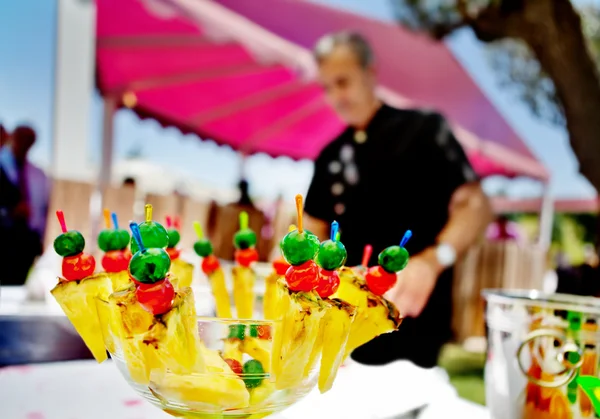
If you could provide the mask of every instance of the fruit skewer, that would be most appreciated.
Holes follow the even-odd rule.
[[[198,240],[194,243],[194,250],[198,256],[202,257],[201,269],[207,276],[215,302],[217,317],[230,319],[232,316],[230,298],[226,285],[224,273],[219,261],[213,253],[213,247],[210,241],[205,237],[201,226],[199,222],[195,221],[193,225]]]
[[[128,265],[132,255],[128,248],[130,237],[128,230],[119,228],[118,219],[115,213],[111,213],[108,209],[104,209],[104,215],[105,229],[100,232],[97,239],[98,247],[104,252],[101,263],[104,270],[111,280],[113,285],[113,290],[121,290],[127,288],[131,283],[128,272]]]
[[[180,222],[178,216],[173,219],[168,215],[166,219],[168,242],[166,250],[171,259],[171,272],[177,279],[177,287],[182,287],[180,288],[191,286],[193,279],[193,265],[181,259],[180,256],[181,251],[177,247],[180,241]]]
[[[278,298],[277,283],[279,280],[284,278],[287,271],[290,266],[282,255],[272,263],[272,272],[265,279],[265,290],[263,300],[263,312],[265,320],[275,320],[277,315],[277,306],[279,302]],[[292,231],[296,229],[295,225],[291,225],[288,231]]]
[[[239,217],[240,230],[238,230],[234,236],[235,256],[235,264],[232,269],[233,289],[233,295],[237,313],[237,318],[242,319],[251,319],[254,315],[254,305],[255,301],[254,288],[256,274],[251,265],[258,260],[258,254],[255,248],[257,241],[256,233],[248,227],[248,212],[242,211]]]
[[[64,214],[60,209],[56,213],[62,232],[54,241],[54,250],[63,257],[62,268],[62,277],[58,279],[58,284],[50,291],[98,363],[107,359],[106,351],[102,334],[98,332],[101,326],[99,317],[96,307],[96,297],[107,297],[112,291],[111,281],[105,273],[94,274],[95,266],[95,259],[90,255],[83,252],[85,245],[85,240],[82,234],[78,231],[67,229]]]

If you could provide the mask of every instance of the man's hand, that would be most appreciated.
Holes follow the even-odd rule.
[[[439,275],[442,269],[437,263],[435,259],[433,250],[427,250],[422,253],[410,258],[409,262],[406,268],[398,274],[398,281],[394,288],[387,293],[386,297],[396,305],[402,315],[406,317],[415,317],[419,316],[426,305],[435,286]]]

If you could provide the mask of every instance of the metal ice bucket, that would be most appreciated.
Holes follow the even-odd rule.
[[[486,398],[492,419],[575,419],[600,417],[600,383],[598,379],[600,352],[600,299],[560,294],[545,294],[539,291],[523,290],[484,290],[482,294],[487,303],[486,320],[488,339],[488,350],[485,371]]]

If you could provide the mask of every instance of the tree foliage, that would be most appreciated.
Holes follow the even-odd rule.
[[[546,120],[565,125],[572,148],[580,163],[580,172],[600,191],[600,90],[598,71],[600,65],[600,6],[589,3],[577,9],[571,0],[390,0],[399,21],[409,29],[426,32],[438,40],[460,28],[470,27],[479,40],[489,45],[491,63],[503,85],[508,87],[529,106],[535,115]]]

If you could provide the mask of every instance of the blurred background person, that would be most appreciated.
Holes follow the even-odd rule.
[[[375,94],[376,78],[374,57],[369,43],[360,34],[344,32],[326,36],[317,43],[314,52],[319,68],[319,78],[327,97],[338,114],[349,126],[322,150],[315,163],[314,175],[306,198],[307,228],[324,240],[328,238],[331,221],[338,220],[348,253],[347,266],[359,265],[364,245],[373,245],[371,264],[375,264],[378,253],[388,246],[397,244],[406,230],[411,229],[415,234],[406,247],[413,256],[389,297],[407,317],[399,331],[381,336],[354,351],[352,356],[356,361],[367,364],[383,364],[399,359],[407,359],[422,367],[435,367],[442,345],[451,339],[453,264],[483,234],[492,217],[490,205],[466,156],[441,115],[414,110],[399,110],[382,103]]]
[[[43,171],[29,162],[27,158],[29,151],[36,141],[36,133],[30,126],[18,126],[9,137],[5,146],[0,149],[0,208],[0,235],[3,239],[0,245],[0,264],[2,271],[0,278],[2,285],[24,285],[29,270],[36,256],[40,255],[42,251],[42,243],[46,225],[50,187],[49,181]]]

